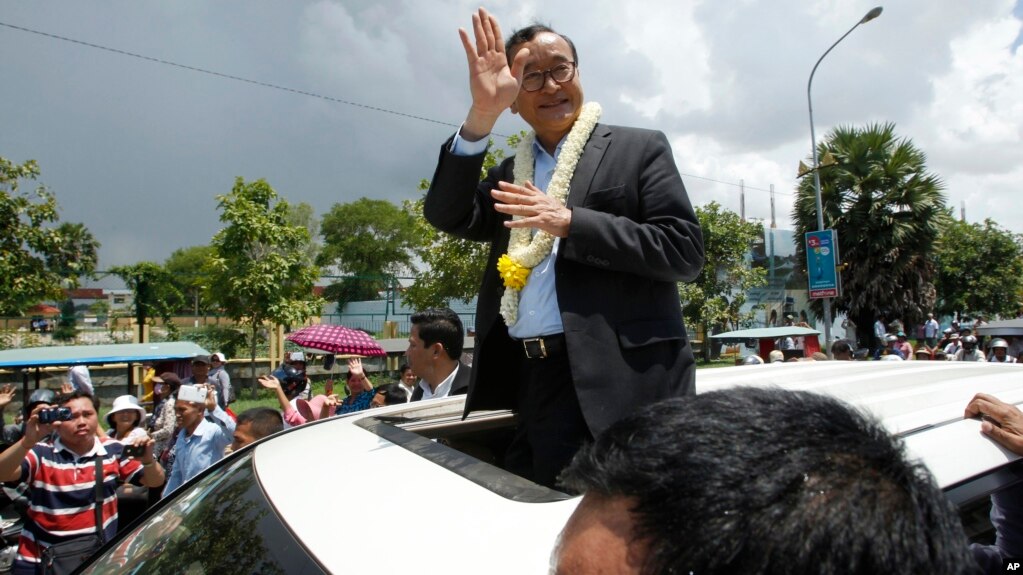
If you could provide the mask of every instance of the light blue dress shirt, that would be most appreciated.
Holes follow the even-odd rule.
[[[179,433],[174,446],[175,458],[171,473],[164,491],[164,495],[170,494],[178,487],[223,457],[225,449],[232,441],[236,423],[218,405],[215,410],[205,412],[215,420],[204,418],[190,436],[183,428]]]
[[[509,336],[516,338],[523,339],[560,333],[564,331],[557,299],[555,280],[555,262],[561,238],[556,238],[550,254],[531,270],[528,280],[520,295],[518,319],[515,324],[509,327]],[[553,157],[537,142],[533,142],[534,162],[534,176],[533,183],[537,188],[546,192],[552,178],[565,138],[556,147]],[[468,142],[456,134],[451,147],[452,154],[465,156],[481,154],[486,150],[488,137],[475,142]]]

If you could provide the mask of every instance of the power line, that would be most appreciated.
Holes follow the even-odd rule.
[[[0,26],[70,43],[155,63],[209,75],[216,77],[315,98],[378,112],[460,129],[461,125],[380,107],[368,105],[352,101],[279,85],[197,67],[127,51],[11,24],[0,21]],[[743,186],[733,182],[727,182],[692,174],[682,174],[683,176],[735,187]],[[771,190],[745,185],[746,189],[770,193]],[[775,195],[794,196],[794,194],[775,191]],[[492,133],[493,136],[508,138],[505,134]]]
[[[227,79],[325,100],[374,111],[427,122],[457,128],[461,125],[388,109],[323,95],[312,92],[260,81],[161,59],[83,41],[45,32],[1,22],[1,26],[50,38],[143,60]],[[500,134],[494,134],[501,137],[508,137]]]
[[[731,182],[722,181],[692,174],[680,173],[681,176],[694,178],[735,187],[742,187],[748,190],[753,190],[771,193],[771,190],[759,188],[753,186]],[[790,193],[774,191],[775,195],[794,196],[794,194]]]

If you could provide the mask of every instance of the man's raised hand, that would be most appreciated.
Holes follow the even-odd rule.
[[[525,49],[516,54],[510,68],[508,64],[501,31],[498,20],[481,7],[472,17],[475,40],[470,39],[468,32],[460,27],[459,34],[466,54],[470,80],[470,87],[473,103],[462,129],[462,137],[471,140],[478,140],[489,134],[494,124],[503,112],[513,104],[518,95],[525,62],[529,52]]]

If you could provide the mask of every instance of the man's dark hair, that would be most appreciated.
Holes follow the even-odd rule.
[[[458,315],[452,310],[448,308],[430,308],[413,314],[410,319],[411,323],[418,328],[419,336],[424,342],[427,347],[439,342],[449,357],[454,360],[460,359],[464,346],[464,331],[462,323]]]
[[[90,400],[94,409],[98,414],[100,406],[100,402],[96,396],[79,390],[71,391],[73,392],[58,395],[56,403],[60,407],[64,406],[71,401],[78,398],[86,398]]]
[[[922,464],[908,462],[903,445],[876,422],[835,399],[810,393],[758,388],[739,388],[664,401],[647,407],[611,426],[578,454],[560,478],[569,489],[631,499],[637,536],[649,546],[643,573],[819,573],[824,574],[925,573],[965,573],[974,568],[965,537],[955,512]]]
[[[236,425],[240,425],[249,423],[252,436],[256,439],[260,439],[281,431],[283,428],[283,421],[281,413],[277,410],[266,407],[255,407],[244,411],[237,416]]]
[[[411,366],[407,363],[403,363],[400,367],[398,373],[402,375],[404,374],[406,370],[410,370]]]
[[[831,351],[833,356],[837,354],[844,353],[852,353],[852,346],[848,340],[840,339],[835,341],[832,345]]]
[[[571,49],[573,59],[578,67],[579,60],[576,48],[572,40],[568,37],[554,30],[546,25],[538,23],[533,24],[515,31],[509,36],[505,43],[506,57],[510,67],[514,59],[515,55],[512,50],[515,46],[532,40],[538,35],[542,33],[552,33],[559,36],[564,39]]]
[[[408,400],[408,396],[405,391],[396,383],[379,385],[376,389],[376,394],[383,394],[385,405],[393,405],[406,403]]]

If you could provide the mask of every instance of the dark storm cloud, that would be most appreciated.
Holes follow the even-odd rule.
[[[64,220],[84,222],[102,243],[101,267],[166,258],[175,248],[206,243],[219,227],[215,195],[229,193],[236,177],[265,178],[290,202],[308,202],[321,215],[334,204],[365,196],[398,202],[418,197],[417,182],[431,176],[441,142],[455,131],[453,127],[182,69],[0,27],[0,73],[5,91],[0,110],[0,155],[16,161],[38,159],[45,183],[57,194]],[[794,186],[794,164],[809,150],[805,84],[815,58],[871,6],[834,3],[665,2],[494,2],[491,7],[507,31],[538,19],[571,36],[580,49],[580,72],[588,99],[602,103],[605,122],[662,129],[668,133],[683,172],[787,192]],[[470,106],[465,61],[456,28],[469,26],[475,4],[459,1],[323,1],[315,2],[233,3],[84,2],[6,3],[0,21],[201,68],[458,126]],[[814,99],[819,138],[835,124],[893,120],[923,145],[934,161],[948,161],[949,171],[1006,173],[1013,164],[982,159],[1018,156],[1019,138],[987,136],[993,125],[959,120],[947,130],[968,136],[970,147],[947,145],[927,131],[975,99],[979,115],[1019,123],[1005,102],[1015,70],[1009,64],[974,82],[960,104],[934,79],[952,74],[952,38],[976,33],[976,25],[1010,17],[1013,6],[1003,0],[969,2],[916,0],[886,7],[882,17],[858,30],[830,55],[815,78]],[[736,188],[687,179],[695,202],[737,197]],[[526,127],[519,117],[505,113],[495,132],[510,135]],[[1007,190],[1011,178],[990,177],[984,180]],[[945,90],[944,107],[934,107],[938,88]],[[972,58],[989,60],[988,52],[978,51]]]

